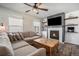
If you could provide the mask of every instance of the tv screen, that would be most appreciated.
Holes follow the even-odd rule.
[[[63,17],[59,16],[54,18],[49,18],[48,21],[48,26],[53,26],[58,25],[62,25],[62,18]]]

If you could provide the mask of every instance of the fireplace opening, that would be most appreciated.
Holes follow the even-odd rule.
[[[52,31],[51,29],[50,33],[50,37],[51,39],[55,39],[59,40],[59,31]]]

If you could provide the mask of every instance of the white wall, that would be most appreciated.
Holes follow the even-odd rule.
[[[35,20],[38,20],[39,22],[40,18],[33,16],[25,14],[20,13],[13,10],[8,9],[4,7],[0,6],[0,23],[3,22],[5,24],[7,32],[8,30],[8,17],[11,17],[20,18],[24,20],[24,22],[23,26],[24,24],[23,29],[25,31],[32,31],[30,30],[34,31],[33,24],[31,23]]]
[[[69,24],[78,24],[78,26],[74,26],[75,28],[75,32],[78,32],[76,33],[70,33],[66,32],[65,36],[65,42],[68,42],[74,44],[78,44],[79,46],[79,18],[76,19],[74,19],[66,20],[65,23],[66,25]],[[71,12],[66,14],[66,18],[67,18],[71,15],[74,16],[78,16],[79,17],[79,11],[73,11],[75,12]],[[66,27],[66,31],[67,31],[67,26]]]
[[[35,31],[34,27],[33,22],[36,21],[40,22],[41,19],[40,18],[29,15],[25,15],[24,18],[24,32],[29,31]]]
[[[0,7],[0,23],[4,23],[5,27],[6,25],[6,29],[8,32],[8,18],[10,17],[23,18],[21,14],[15,11],[13,11],[9,9],[5,8],[1,6]]]

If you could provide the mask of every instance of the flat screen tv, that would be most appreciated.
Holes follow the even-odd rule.
[[[48,26],[51,26],[62,25],[62,16],[57,16],[59,17],[49,18],[48,21]]]

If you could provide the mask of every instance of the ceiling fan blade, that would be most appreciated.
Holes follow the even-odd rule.
[[[48,11],[48,9],[42,8],[37,8],[44,11]]]
[[[37,5],[36,3],[37,7],[41,5],[43,3],[37,3]]]
[[[40,7],[40,5],[43,3],[38,3]]]
[[[27,12],[32,11],[30,10],[26,10],[28,11],[24,11]]]
[[[24,3],[24,4],[29,6],[32,7],[33,7],[33,6],[27,3]]]

